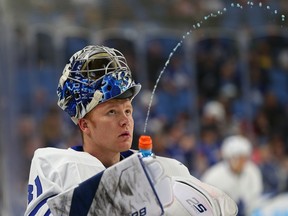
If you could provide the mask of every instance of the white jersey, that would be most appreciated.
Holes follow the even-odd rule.
[[[50,211],[46,203],[47,199],[53,196],[69,189],[75,186],[105,169],[104,165],[99,160],[88,153],[81,151],[77,151],[73,149],[42,148],[35,151],[34,156],[32,160],[28,185],[28,204],[25,215],[50,215]]]
[[[258,167],[252,162],[247,162],[245,166],[244,171],[239,175],[233,173],[229,167],[229,165],[226,161],[222,161],[207,170],[202,177],[202,181],[211,185],[213,185],[218,188],[227,193],[234,201],[238,202],[241,200],[247,208],[251,207],[254,201],[257,201],[261,195],[263,189],[263,185],[261,173]]]
[[[218,216],[222,215],[233,216],[237,214],[237,207],[233,200],[221,191],[202,182],[190,175],[188,169],[181,163],[173,159],[159,157],[154,156],[149,158],[142,159],[140,154],[135,154],[131,150],[120,154],[122,158],[130,157],[106,169],[102,163],[96,158],[85,152],[72,149],[43,148],[36,150],[32,161],[29,179],[28,190],[28,205],[24,216],[32,216],[36,215],[40,216],[63,215],[68,216],[97,215],[123,215],[118,213],[126,212],[124,215],[177,215],[200,215]]]

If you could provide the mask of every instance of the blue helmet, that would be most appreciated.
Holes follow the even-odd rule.
[[[75,124],[96,106],[99,104],[114,98],[129,98],[133,99],[139,92],[141,88],[141,84],[136,84],[132,77],[131,72],[128,66],[125,58],[122,53],[115,49],[102,46],[87,46],[73,55],[64,69],[57,88],[58,104],[62,109],[68,113]]]

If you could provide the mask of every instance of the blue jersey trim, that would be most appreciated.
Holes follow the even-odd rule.
[[[83,182],[77,187],[74,190],[72,199],[70,212],[69,216],[87,216],[93,200],[95,196],[95,192],[96,192],[104,171],[103,171]]]
[[[127,158],[133,154],[134,154],[134,152],[130,150],[127,151],[123,152],[120,153],[120,154],[123,158]]]
[[[45,204],[46,204],[47,200],[52,197],[56,195],[53,195],[44,199],[40,202],[38,204],[31,212],[29,215],[29,216],[33,216],[37,215],[37,213],[41,207]],[[50,209],[48,209],[48,210],[45,214],[45,216],[49,215],[50,214]],[[49,214],[46,213],[48,213],[49,211]]]
[[[73,149],[73,150],[83,152],[84,150],[82,145],[76,145],[78,146],[74,146],[70,148]]]
[[[148,172],[147,174],[147,170],[143,167],[145,167],[145,165],[142,159],[140,158],[140,162],[144,172],[147,177],[148,180],[150,185],[151,185],[151,187],[155,195],[157,200],[162,212],[161,213],[162,216],[164,213],[164,208],[156,191],[154,185],[151,180],[151,177],[150,179]],[[139,157],[141,156],[137,156]]]
[[[121,157],[121,159],[126,158],[132,155],[133,154],[135,153],[131,150],[127,150],[129,151],[122,152],[120,153]],[[73,150],[83,152],[84,150],[82,145],[76,145],[78,146],[74,146],[70,148],[73,149]]]
[[[51,213],[50,209],[48,209],[46,213],[45,212],[44,216],[49,216]]]

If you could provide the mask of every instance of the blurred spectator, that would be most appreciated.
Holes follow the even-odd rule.
[[[152,40],[154,41],[149,42],[147,49],[146,57],[147,59],[147,70],[149,82],[149,89],[153,89],[153,88],[158,77],[160,73],[163,68],[167,57],[165,56],[165,52],[163,47],[160,41],[156,40]]]
[[[160,131],[156,132],[158,133],[153,134],[153,150],[155,154],[160,156],[169,157],[169,154],[167,150],[168,144],[169,144],[168,139],[167,133],[164,132],[164,130]]]
[[[219,103],[221,103],[223,107],[225,115],[225,120],[224,125],[222,128],[221,133],[222,137],[224,137],[237,133],[243,133],[245,134],[247,129],[245,127],[248,120],[247,119],[247,114],[244,109],[244,105],[245,103],[241,97],[238,97],[238,93],[237,92],[233,86],[226,86],[226,88],[221,91],[218,99]]]
[[[285,154],[285,146],[284,142],[282,138],[278,136],[274,136],[270,139],[269,139],[267,144],[260,146],[260,157],[259,166],[261,170],[263,177],[263,183],[264,189],[263,193],[271,195],[275,195],[286,190],[287,183],[288,177],[288,171],[285,165],[287,158],[287,154]]]
[[[196,153],[196,141],[194,136],[188,133],[187,132],[188,127],[186,121],[188,120],[183,119],[182,121],[180,120],[176,123],[170,126],[167,131],[165,135],[166,137],[167,135],[166,144],[166,149],[164,155],[168,155],[168,157],[174,158],[178,160],[187,166],[191,172],[194,168],[194,164],[193,160]]]
[[[288,60],[288,50],[284,50],[278,53],[277,55],[277,59],[276,57],[275,62],[271,68],[269,72],[270,86],[271,91],[273,91],[281,104],[287,104],[288,100],[288,68],[287,64]]]
[[[200,135],[197,141],[197,153],[199,160],[203,160],[203,164],[199,164],[196,159],[195,162],[196,164],[195,167],[197,175],[201,175],[207,168],[214,164],[218,162],[220,158],[220,154],[219,150],[221,141],[225,132],[226,126],[226,112],[224,108],[223,104],[215,100],[216,101],[210,101],[205,104],[201,113],[200,124]],[[206,163],[206,167],[202,165]]]
[[[240,77],[241,77],[237,68],[237,60],[231,57],[221,63],[219,70],[220,76],[220,85],[224,90],[226,86],[233,86],[233,87],[235,90],[230,93],[233,95],[228,95],[231,97],[236,96],[234,95],[239,94],[239,89],[241,84],[240,79],[241,81]],[[229,87],[230,89],[232,88],[230,87]]]
[[[264,101],[262,109],[266,116],[270,127],[269,133],[272,134],[276,133],[277,134],[282,134],[287,136],[287,124],[288,120],[287,117],[287,113],[285,109],[280,103],[274,92],[268,91],[264,96]]]
[[[269,81],[268,72],[265,70],[263,70],[260,68],[258,63],[252,63],[250,66],[250,71],[249,75],[250,83],[250,91],[249,89],[250,94],[252,111],[253,113],[251,114],[255,115],[256,113],[262,105],[264,100],[263,95],[268,91],[269,85]],[[253,52],[251,52],[251,55],[253,55]]]
[[[19,142],[19,146],[20,152],[23,154],[18,155],[18,157],[24,166],[22,167],[21,172],[21,179],[26,180],[28,176],[27,175],[27,171],[29,171],[30,161],[32,157],[31,152],[29,151],[32,147],[33,150],[33,145],[35,144],[34,139],[37,135],[38,131],[37,124],[37,122],[32,114],[26,113],[25,113],[18,119],[17,132],[17,141]]]
[[[171,1],[170,7],[169,8],[170,22],[177,21],[180,25],[182,20],[182,25],[183,25],[185,21],[193,19],[195,16],[195,12],[196,14],[198,9],[199,11],[199,5],[198,1],[191,2],[193,1],[189,0],[179,0],[175,1]]]
[[[59,147],[61,143],[62,139],[62,131],[61,116],[58,107],[54,106],[51,106],[47,113],[45,114],[43,119],[40,125],[41,125],[40,132],[42,138],[44,142],[44,146],[46,147],[50,146],[51,147]]]
[[[259,146],[266,144],[268,141],[270,135],[271,127],[267,118],[267,116],[263,110],[259,110],[256,114],[254,118],[252,123],[253,125],[253,132],[255,136],[257,142]]]
[[[201,113],[202,118],[201,119],[201,123],[202,127],[211,126],[215,126],[219,132],[221,137],[223,134],[225,129],[226,119],[226,112],[224,107],[223,104],[217,101],[209,101],[204,105],[202,115]]]
[[[29,169],[31,161],[32,156],[33,158],[34,151],[38,148],[45,147],[43,140],[41,136],[35,134],[31,134],[29,138],[23,143],[23,152],[24,156],[23,165],[25,164],[25,166],[23,166],[23,176],[22,178],[26,180],[29,176]],[[25,183],[25,189],[26,190],[27,183],[26,185]]]
[[[201,128],[199,140],[197,142],[196,150],[198,155],[201,155],[203,160],[205,160],[207,165],[206,169],[218,162],[220,159],[220,153],[219,149],[221,142],[221,137],[219,133],[219,131],[216,125],[212,124],[213,125],[205,125]],[[202,175],[199,170],[205,171],[205,168],[201,165],[200,169],[197,167],[195,168],[198,175]]]
[[[211,100],[216,99],[219,95],[221,90],[225,89],[225,85],[232,85],[239,89],[239,81],[237,67],[235,60],[238,52],[235,41],[228,38],[216,38],[209,38],[201,41],[197,43],[196,50],[196,63],[197,75],[196,75],[198,87],[198,91],[200,99],[207,100]]]
[[[164,74],[162,76],[156,94],[158,99],[157,108],[158,115],[165,119],[166,119],[167,124],[171,124],[175,122],[180,115],[191,112],[192,108],[192,103],[193,97],[191,89],[190,79],[188,73],[187,68],[186,68],[181,56],[176,54],[173,57],[167,67]]]
[[[212,54],[209,54],[209,51],[203,51],[199,50],[197,53],[198,57],[197,62],[197,80],[198,86],[199,96],[205,98],[212,99],[216,97],[218,93],[219,81],[219,74],[217,69],[218,65],[215,57],[212,56]],[[210,52],[213,53],[213,51]]]
[[[237,135],[228,137],[224,140],[221,147],[221,151],[223,160],[219,162],[207,170],[202,176],[202,180],[221,189],[229,195],[238,205],[239,210],[238,215],[245,215],[247,210],[253,207],[254,203],[262,194],[263,186],[261,172],[259,168],[252,162],[250,158],[252,151],[252,146],[249,140],[242,136]]]
[[[146,126],[146,132],[149,134],[154,134],[161,133],[165,123],[165,120],[161,118],[163,116],[159,116],[156,110],[156,106],[158,105],[158,100],[157,95],[154,94],[153,99],[151,102],[151,97],[152,91],[145,89],[144,89],[139,93],[139,97],[135,99],[135,107],[133,115],[134,116],[135,128],[134,132],[139,135],[142,135],[144,132],[144,127]],[[147,121],[147,125],[146,125],[145,125],[148,112],[149,109],[149,115]]]

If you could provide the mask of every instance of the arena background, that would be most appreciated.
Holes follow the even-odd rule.
[[[74,52],[89,44],[102,44],[118,48],[127,58],[130,66],[137,80],[143,84],[143,91],[135,101],[135,147],[139,135],[143,133],[145,119],[152,89],[171,52],[180,41],[182,45],[176,50],[163,74],[154,98],[146,132],[153,137],[155,154],[176,158],[187,165],[193,176],[200,177],[207,168],[221,159],[219,152],[219,142],[227,135],[237,133],[243,134],[251,139],[254,148],[252,159],[261,169],[264,177],[265,195],[271,194],[275,195],[270,199],[265,201],[265,206],[272,206],[263,211],[259,210],[257,215],[288,215],[287,201],[288,145],[288,112],[287,108],[288,96],[288,50],[287,19],[288,3],[283,0],[241,1],[211,0],[202,1],[192,0],[117,0],[61,0],[1,0],[0,5],[0,74],[1,146],[0,208],[2,215],[23,215],[26,204],[27,181],[31,159],[36,148],[50,146],[64,148],[81,143],[77,129],[63,112],[57,106],[56,88],[65,63]]]

